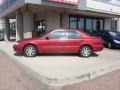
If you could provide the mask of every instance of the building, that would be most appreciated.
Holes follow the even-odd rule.
[[[0,19],[0,31],[3,31],[4,29],[4,25],[2,19]]]
[[[59,28],[81,29],[82,29],[91,34],[100,30],[120,30],[120,18],[119,20],[120,14],[120,1],[118,0],[4,0],[0,6],[0,18],[2,18],[5,24],[5,40],[8,41],[10,36],[10,19],[15,19],[16,24],[16,40],[19,40],[25,38],[31,38],[33,33],[35,32],[39,32],[40,34],[52,29]]]

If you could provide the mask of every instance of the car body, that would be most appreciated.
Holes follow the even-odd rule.
[[[27,53],[31,54],[29,53],[31,52],[33,48],[34,49],[33,51],[37,53],[79,53],[81,56],[86,57],[90,56],[92,52],[102,51],[104,47],[103,44],[102,40],[100,38],[91,36],[88,34],[82,31],[78,30],[71,30],[62,29],[58,29],[51,31],[48,33],[40,37],[28,39],[21,40],[16,42],[13,46],[14,50],[19,53],[23,53],[27,56],[37,56],[35,55],[28,55]],[[86,54],[85,56],[80,53],[82,53],[82,49],[84,53],[85,50],[89,50],[88,51],[87,53],[87,51],[83,54]],[[88,56],[87,54],[88,52],[89,52]]]
[[[109,48],[120,48],[120,32],[116,31],[105,31],[102,36],[103,41],[104,39],[104,44]]]
[[[4,40],[4,35],[3,31],[0,31],[0,41]]]

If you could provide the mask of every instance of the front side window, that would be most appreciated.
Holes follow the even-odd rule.
[[[53,38],[57,39],[61,38],[65,38],[65,32],[63,31],[53,31],[55,32],[51,32],[49,35],[49,38]]]
[[[81,36],[79,32],[73,31],[67,31],[66,34],[67,38],[81,38]]]

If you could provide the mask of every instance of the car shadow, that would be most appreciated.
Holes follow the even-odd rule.
[[[55,56],[56,58],[56,56],[60,57],[61,55],[61,57],[66,56],[75,57],[79,57],[79,55],[77,54],[64,53],[49,53],[45,54],[37,54],[37,56],[43,57],[47,56],[54,57]],[[98,57],[99,55],[95,53],[94,53],[89,57]],[[14,53],[15,56],[25,56],[22,54],[18,53]]]
[[[46,54],[38,54],[38,56],[78,56],[75,54],[71,54],[67,53],[63,54],[65,53],[48,53]]]
[[[91,57],[97,57],[100,56],[96,53],[92,53]]]
[[[18,53],[14,53],[15,56],[25,56],[22,54]]]
[[[79,58],[79,55],[78,54],[74,54],[66,53],[67,54],[62,53],[58,54],[60,53],[51,53],[53,54],[49,53],[47,54],[38,54],[38,56],[78,56]],[[93,57],[98,57],[99,55],[95,53],[94,53],[90,56]]]

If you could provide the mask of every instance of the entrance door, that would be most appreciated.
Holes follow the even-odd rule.
[[[100,20],[97,20],[97,25],[96,25],[98,32],[100,29]]]
[[[99,32],[100,30],[104,30],[104,20],[100,19],[93,19],[93,34]]]
[[[40,21],[36,21],[35,26],[35,30],[33,31],[33,35],[38,36],[40,36],[45,33],[46,29],[46,25],[45,20],[38,20]]]

